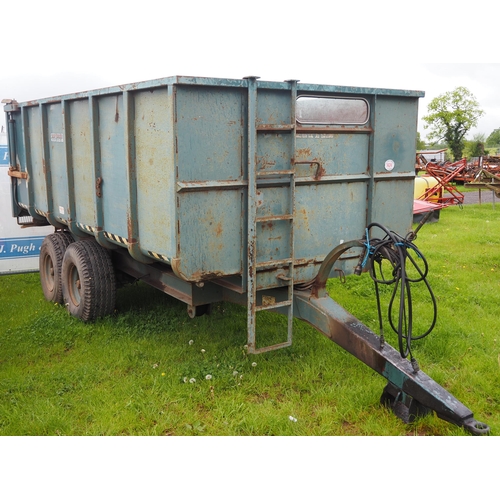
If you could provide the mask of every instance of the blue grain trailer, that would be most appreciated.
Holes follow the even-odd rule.
[[[249,352],[257,353],[291,345],[293,317],[302,318],[389,380],[381,398],[386,405],[406,409],[406,420],[428,410],[479,435],[489,428],[473,419],[473,413],[431,380],[404,355],[389,346],[327,296],[325,285],[329,276],[343,276],[366,269],[371,238],[383,239],[385,227],[393,234],[410,234],[412,221],[415,149],[418,101],[423,92],[265,81],[252,77],[234,80],[178,76],[21,103],[6,101],[13,217],[30,217],[33,225],[51,224],[55,231],[44,240],[40,256],[40,280],[46,299],[65,304],[71,314],[87,322],[111,313],[115,304],[116,272],[142,280],[186,303],[190,317],[208,312],[212,303],[229,300],[247,307]],[[289,317],[282,343],[259,346],[256,318],[260,311],[274,311]]]

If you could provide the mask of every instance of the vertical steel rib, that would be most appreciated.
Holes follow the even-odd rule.
[[[374,163],[375,145],[375,135],[377,132],[377,121],[376,117],[377,109],[377,95],[374,95],[372,99],[372,104],[370,107],[370,114],[371,112],[370,120],[372,132],[369,137],[368,166],[367,166],[369,177],[367,189],[366,222],[365,228],[366,227],[373,222],[373,206],[375,195],[375,167]]]
[[[247,207],[247,320],[248,348],[251,353],[255,349],[256,345],[255,334],[256,324],[256,223],[257,205],[256,201],[257,179],[256,165],[257,161],[257,131],[256,127],[257,109],[257,77],[247,77],[248,88],[247,111],[248,122],[247,124],[248,146],[247,169],[248,189],[247,198],[248,202]]]
[[[290,198],[290,213],[292,217],[289,221],[290,229],[289,238],[290,236],[290,258],[288,290],[288,299],[290,303],[288,307],[288,321],[287,344],[292,345],[294,312],[293,307],[294,279],[295,247],[294,242],[295,214],[295,164],[296,138],[296,118],[297,80],[289,80],[291,94],[290,107],[290,124],[292,125],[291,134],[290,157],[290,168],[292,173],[290,175],[290,188],[289,192]]]

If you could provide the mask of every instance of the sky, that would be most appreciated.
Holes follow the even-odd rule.
[[[309,83],[415,90],[425,91],[425,97],[419,100],[419,131],[424,139],[427,132],[421,119],[431,99],[459,86],[466,86],[477,99],[485,114],[467,137],[490,133],[500,126],[500,57],[494,53],[497,42],[492,31],[465,25],[467,19],[446,7],[446,2],[435,4],[422,0],[417,7],[394,1],[345,3],[334,0],[319,0],[310,4],[295,4],[279,0],[255,0],[248,5],[218,0],[179,3],[174,1],[129,3],[110,0],[90,0],[77,4],[56,0],[49,3],[20,0],[9,5],[2,17],[3,62],[0,74],[0,99],[13,98],[22,101],[175,75],[238,78],[254,74],[264,80],[278,81],[294,79]],[[482,0],[475,1],[475,11],[481,11]],[[432,8],[432,15],[426,15],[426,8]]]

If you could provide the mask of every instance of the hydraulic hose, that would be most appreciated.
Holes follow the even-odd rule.
[[[404,238],[378,223],[371,223],[366,229],[366,235],[364,260],[360,267],[367,267],[375,286],[381,342],[384,343],[383,326],[383,320],[379,285],[392,285],[393,289],[388,308],[388,320],[393,331],[397,333],[399,350],[401,356],[405,358],[410,356],[411,362],[418,368],[411,349],[412,341],[424,338],[433,330],[437,319],[437,302],[427,279],[428,269],[428,264],[425,258],[413,242],[420,225],[415,232],[410,232]],[[424,283],[431,299],[433,310],[431,323],[426,332],[416,335],[413,330],[413,310],[411,284]],[[384,275],[383,264],[384,259],[390,262],[392,271],[390,276]],[[381,238],[370,238],[370,231],[375,228],[385,235]],[[410,264],[413,268],[417,277],[409,277],[408,270]],[[393,314],[397,307],[397,315]],[[396,315],[397,321],[393,320]]]

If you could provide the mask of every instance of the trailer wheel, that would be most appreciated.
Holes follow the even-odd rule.
[[[64,254],[67,248],[74,240],[72,234],[66,231],[61,231],[49,235],[45,237],[40,250],[39,263],[40,280],[44,296],[49,301],[56,303],[63,303],[61,271]]]
[[[62,286],[64,302],[71,315],[86,322],[111,314],[114,310],[116,297],[116,283],[114,270],[110,254],[106,249],[101,246],[93,239],[85,239],[72,244],[67,248],[62,265]]]

